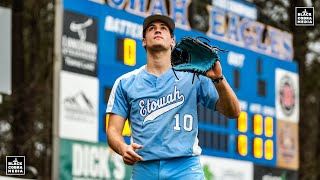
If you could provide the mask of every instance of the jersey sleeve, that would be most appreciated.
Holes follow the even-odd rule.
[[[114,85],[110,94],[106,111],[107,114],[112,113],[119,115],[125,118],[125,120],[128,116],[129,110],[129,106],[128,101],[127,101],[125,92],[123,89],[120,79],[117,79]]]
[[[198,102],[200,102],[203,106],[212,110],[215,110],[215,106],[219,98],[219,95],[212,81],[208,78],[204,76],[201,76],[201,80],[200,83],[198,90]]]

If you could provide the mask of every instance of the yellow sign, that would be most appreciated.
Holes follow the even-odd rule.
[[[265,141],[265,159],[269,160],[273,159],[273,141],[269,139]]]
[[[265,117],[265,136],[270,137],[274,136],[273,135],[273,118],[268,116],[269,117]]]
[[[135,66],[136,64],[136,41],[132,39],[128,38],[125,38],[124,41],[124,64],[131,66]]]
[[[254,134],[258,135],[262,135],[263,128],[262,123],[263,125],[263,119],[261,115],[257,114],[255,114],[253,118],[253,128]]]
[[[128,119],[125,121],[125,123],[122,133],[123,136],[131,136],[131,131]],[[105,117],[105,121],[106,121],[105,125],[106,127],[106,131],[108,130],[109,116],[109,115],[108,113]]]
[[[242,132],[246,132],[247,130],[247,115],[248,117],[247,113],[242,111],[240,114],[239,118],[238,119],[238,131]]]
[[[263,154],[263,142],[262,138],[260,138],[256,137],[255,139],[254,137],[253,144],[253,154],[255,158],[262,158]]]
[[[243,135],[239,135],[238,138],[238,153],[243,156],[246,156],[248,152],[248,143],[247,136]]]

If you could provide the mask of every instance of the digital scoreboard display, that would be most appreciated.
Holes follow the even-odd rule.
[[[216,7],[209,7],[210,24],[207,32],[193,31],[184,17],[188,8],[182,8],[188,5],[175,6],[171,4],[173,8],[171,15],[175,20],[177,27],[175,31],[175,39],[178,43],[183,36],[204,37],[210,40],[210,44],[229,51],[225,53],[219,53],[224,76],[238,97],[241,108],[241,113],[238,119],[228,119],[221,114],[198,105],[199,130],[198,136],[203,155],[228,158],[253,162],[254,164],[285,168],[294,170],[298,170],[298,133],[299,111],[299,97],[298,68],[297,63],[292,60],[293,51],[292,44],[292,38],[290,34],[267,25],[226,12]],[[72,12],[92,17],[97,23],[97,48],[97,64],[95,69],[99,83],[99,123],[98,142],[106,142],[106,133],[108,117],[105,112],[109,95],[116,79],[122,75],[146,64],[146,53],[142,45],[142,21],[147,14],[140,4],[129,4],[125,7],[121,1],[108,1],[108,5],[84,0],[78,1],[76,7],[72,1],[68,0],[64,2],[64,10],[68,13]],[[148,12],[155,11],[163,11],[158,3],[151,3]],[[129,124],[126,124],[123,134],[129,140],[130,132]]]

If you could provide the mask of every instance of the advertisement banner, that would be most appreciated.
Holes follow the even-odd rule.
[[[94,142],[98,142],[98,82],[97,78],[65,71],[62,71],[60,75],[60,104],[59,102],[60,112],[59,123],[60,125],[59,130],[60,130],[59,134],[61,138],[90,141]]]
[[[298,75],[299,74],[282,69],[277,68],[276,71],[276,93],[275,91],[276,97],[276,115],[277,119],[298,123],[299,121],[299,82]]]
[[[266,166],[254,165],[254,180],[297,180],[298,178],[298,173],[295,171],[293,171],[282,169]]]
[[[205,178],[208,180],[253,180],[253,163],[245,161],[233,160],[234,159],[221,158],[209,156],[200,156],[200,161],[202,165],[205,174]]]
[[[68,71],[84,74],[92,76],[97,76],[97,38],[98,24],[97,20],[93,17],[88,16],[70,11],[64,10],[63,23],[62,48],[62,69]]]
[[[299,147],[298,140],[299,142],[298,135],[298,124],[296,123],[292,123],[287,121],[277,120],[277,166],[279,167],[297,170],[299,166]]]
[[[93,180],[126,179],[130,179],[132,170],[132,167],[124,164],[121,156],[120,156],[109,148],[107,144],[99,143],[89,143],[77,141],[68,140],[64,139],[60,139],[60,152],[59,179],[64,180]]]

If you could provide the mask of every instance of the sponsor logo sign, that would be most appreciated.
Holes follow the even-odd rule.
[[[254,180],[252,179],[253,169],[253,163],[244,161],[240,161],[231,159],[223,158],[208,156],[200,156],[200,160],[206,179],[237,180]]]
[[[276,71],[276,113],[277,119],[294,122],[299,122],[299,82],[297,73],[295,73],[281,69],[277,68]]]
[[[289,122],[287,121],[277,120],[277,166],[290,169],[298,169],[299,165],[299,152],[298,133],[298,124],[296,123]]]
[[[60,152],[59,179],[87,180],[123,179],[130,179],[131,174],[132,170],[132,166],[128,166],[123,163],[122,157],[113,151],[104,143],[88,143],[63,139],[61,139],[60,144]]]
[[[80,14],[65,10],[63,20],[62,50],[62,69],[68,71],[84,74],[92,76],[97,76],[97,28],[98,24],[96,18]]]
[[[298,175],[296,171],[293,171],[284,169],[276,168],[268,166],[254,165],[254,179],[257,180],[296,180],[298,179]]]
[[[98,137],[98,80],[94,77],[83,75],[65,71],[61,71],[60,92],[60,128],[59,126],[60,133],[60,137],[64,138],[81,140],[97,142]]]

